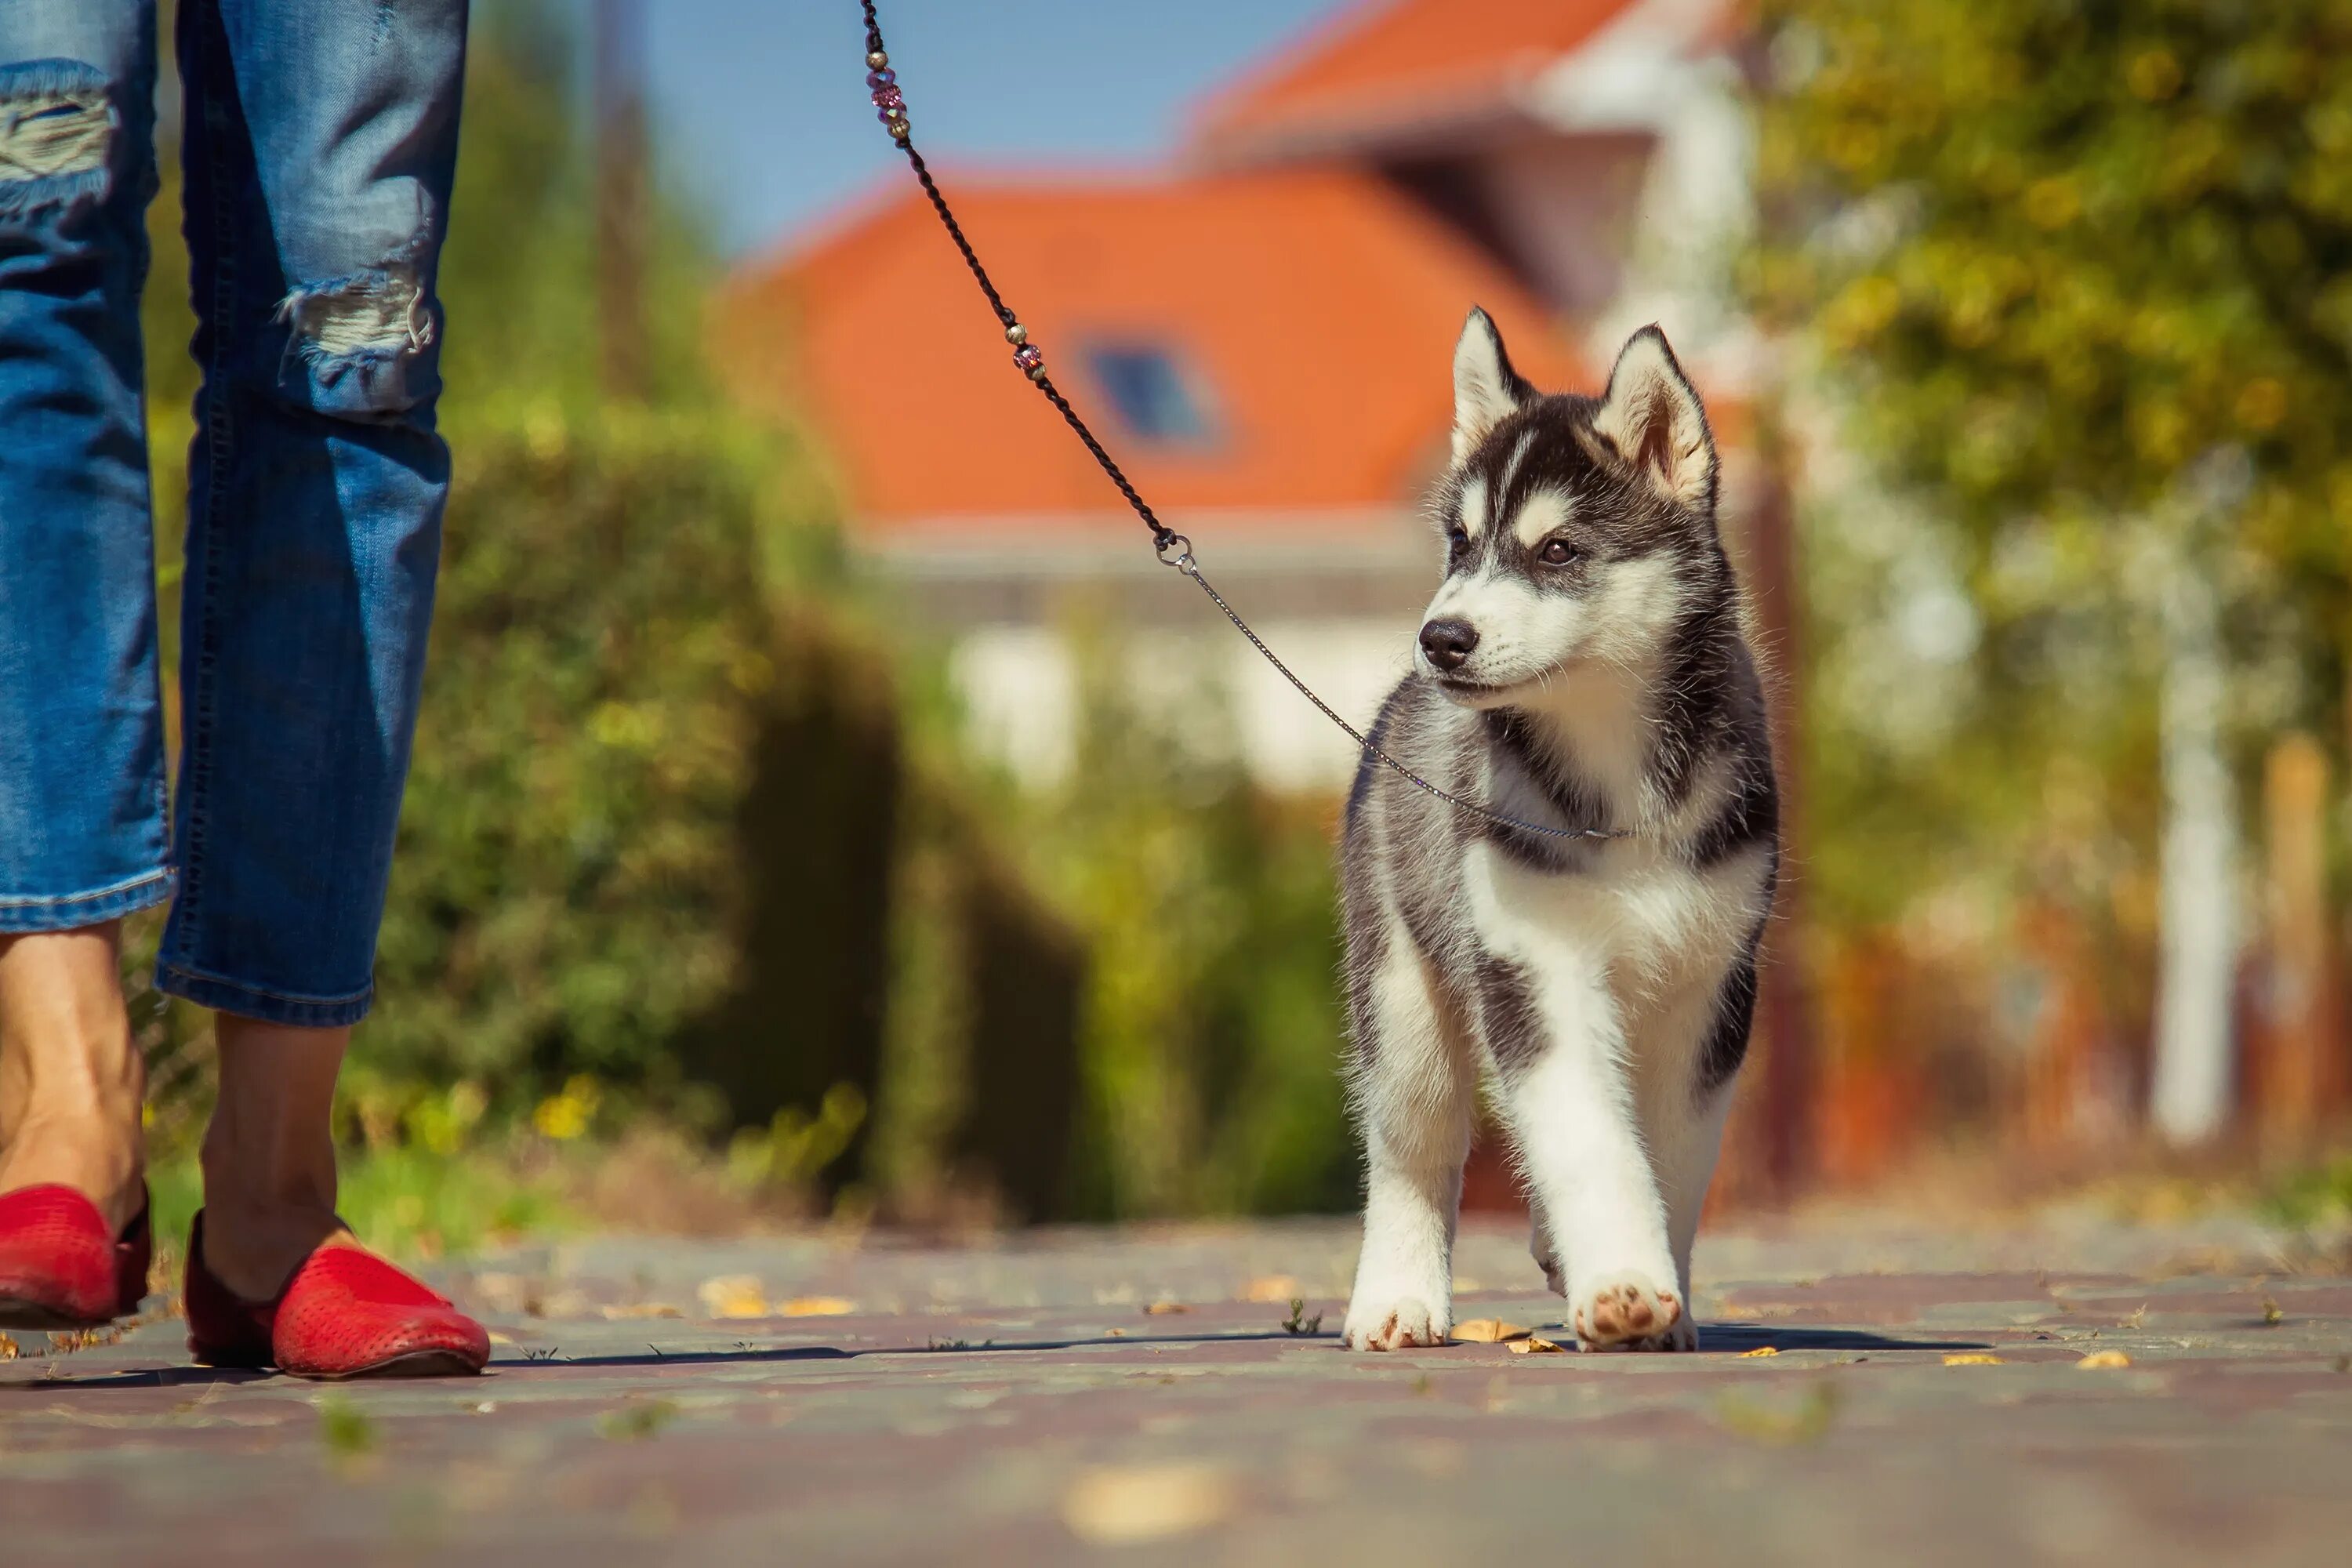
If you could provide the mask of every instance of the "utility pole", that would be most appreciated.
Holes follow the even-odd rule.
[[[645,88],[646,58],[643,0],[596,0],[593,23],[593,106],[595,128],[597,282],[604,389],[610,396],[632,401],[646,397],[650,382],[645,295],[649,207],[649,142]]]
[[[2237,512],[2251,484],[2251,465],[2242,450],[2225,447],[2198,460],[2162,511],[2164,569],[2158,608],[2164,651],[2160,699],[2160,747],[2164,801],[2157,1015],[2150,1090],[2151,1118],[2161,1138],[2176,1147],[2206,1142],[2222,1133],[2231,1114],[2235,1057],[2232,1014],[2241,931],[2237,895],[2239,804],[2224,746],[2230,690],[2221,592],[2212,577],[2223,526]]]

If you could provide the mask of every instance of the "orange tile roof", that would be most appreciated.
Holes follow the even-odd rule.
[[[1195,119],[1195,148],[1213,155],[1298,132],[1327,133],[1333,124],[1472,111],[1495,102],[1590,39],[1636,0],[1366,0],[1342,10],[1296,46],[1205,100]]]
[[[1546,329],[1540,307],[1479,252],[1370,176],[1324,168],[1190,177],[944,179],[965,228],[1072,397],[1154,504],[1173,519],[1198,509],[1237,509],[1311,527],[1312,515],[1412,502],[1442,456],[1450,405],[1449,353],[1468,306],[1483,302],[1502,322],[1525,371],[1551,385],[1591,381]],[[909,188],[864,206],[794,257],[747,269],[721,300],[713,346],[722,370],[749,402],[805,413],[827,441],[868,537],[983,515],[1055,533],[1138,527],[1055,411],[1020,375],[980,293],[922,196]],[[1089,368],[1088,347],[1100,344],[1164,346],[1203,394],[1214,434],[1198,446],[1147,442],[1123,427]]]

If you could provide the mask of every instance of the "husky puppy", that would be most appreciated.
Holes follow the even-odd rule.
[[[1343,1333],[1351,1349],[1442,1344],[1452,1325],[1450,1255],[1481,1067],[1516,1148],[1535,1215],[1534,1251],[1583,1349],[1694,1350],[1690,1254],[1755,1004],[1756,952],[1778,874],[1777,803],[1764,692],[1744,632],[1743,605],[1717,530],[1717,457],[1704,408],[1659,330],[1643,328],[1622,348],[1602,397],[1541,395],[1514,372],[1493,321],[1474,310],[1455,349],[1453,464],[1434,499],[1445,573],[1419,634],[1415,670],[1388,698],[1373,732],[1379,744],[1434,784],[1528,824],[1624,834],[1609,838],[1536,835],[1439,802],[1367,756],[1349,800],[1342,856],[1351,1034],[1349,1087],[1368,1163],[1363,1247]]]

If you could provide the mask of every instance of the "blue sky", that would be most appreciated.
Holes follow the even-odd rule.
[[[1200,92],[1339,7],[1334,0],[882,0],[882,20],[924,152],[943,165],[978,158],[1096,162],[1150,155],[1173,144],[1185,107]],[[686,180],[730,253],[768,247],[901,165],[866,98],[860,9],[854,0],[645,0],[658,153],[666,176]]]

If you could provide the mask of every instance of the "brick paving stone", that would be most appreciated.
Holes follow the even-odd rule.
[[[168,1302],[118,1342],[58,1354],[37,1334],[0,1371],[0,1563],[474,1564],[690,1563],[1444,1564],[1507,1559],[1611,1563],[2344,1564],[2352,1553],[2352,1282],[2307,1243],[2232,1218],[2144,1228],[2066,1212],[1963,1232],[1862,1212],[1724,1231],[1703,1241],[1697,1295],[1706,1348],[1696,1357],[1516,1354],[1496,1344],[1351,1356],[1335,1342],[1355,1237],[1338,1221],[1051,1230],[952,1243],[883,1233],[709,1241],[612,1237],[523,1248],[435,1274],[497,1331],[499,1356],[484,1379],[340,1386],[188,1368]],[[1515,1230],[1471,1226],[1461,1242],[1459,1314],[1541,1328],[1560,1321]],[[2113,1350],[2129,1366],[2085,1371],[2084,1356]]]

